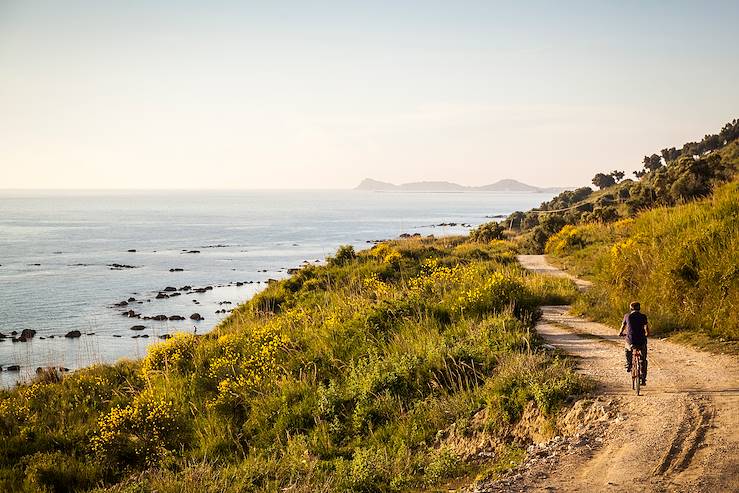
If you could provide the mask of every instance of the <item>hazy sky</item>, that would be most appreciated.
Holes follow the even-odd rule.
[[[739,1],[715,2],[638,1],[528,2],[402,1],[316,2],[0,0],[0,188],[350,188],[365,176],[388,181],[447,180],[475,186],[511,177],[536,185],[586,185],[596,170],[635,169],[644,154],[699,138],[739,115]]]

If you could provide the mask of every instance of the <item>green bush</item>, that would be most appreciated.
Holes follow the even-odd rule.
[[[60,452],[41,452],[31,455],[26,459],[27,465],[25,469],[26,480],[36,491],[67,492],[71,493],[92,488],[103,476],[101,467],[94,462],[84,462],[76,458]]]
[[[328,264],[331,266],[343,266],[354,260],[357,257],[353,247],[350,245],[341,245],[334,256],[328,258]]]
[[[490,242],[496,240],[502,240],[506,229],[500,222],[488,222],[477,227],[470,232],[470,240],[477,242]]]

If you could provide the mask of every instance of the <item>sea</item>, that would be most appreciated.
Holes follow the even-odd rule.
[[[404,233],[440,236],[466,233],[470,228],[517,210],[527,210],[551,198],[553,194],[520,192],[400,193],[357,191],[0,191],[0,334],[8,336],[0,339],[0,387],[6,388],[30,379],[38,368],[53,367],[74,370],[88,365],[144,356],[148,346],[178,331],[207,333],[235,308],[266,286],[268,280],[286,277],[289,269],[325,261],[340,245],[351,244],[358,250],[371,247],[374,241],[395,238]],[[25,341],[17,340],[24,328],[37,331],[34,337]],[[65,337],[70,331],[80,331],[80,337]]]

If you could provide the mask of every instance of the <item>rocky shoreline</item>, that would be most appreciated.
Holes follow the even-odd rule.
[[[136,324],[129,327],[129,334],[116,332],[102,335],[118,339],[128,338],[133,339],[169,339],[173,335],[169,332],[160,332],[167,327],[164,323],[190,321],[193,325],[192,331],[197,334],[199,325],[210,320],[206,315],[194,310],[181,314],[143,314],[139,307],[150,306],[158,302],[184,296],[191,296],[190,301],[194,306],[202,306],[202,301],[197,299],[199,295],[214,292],[221,288],[254,286],[265,286],[276,279],[269,278],[233,281],[226,283],[197,286],[185,285],[178,287],[169,285],[144,295],[134,292],[125,299],[111,303],[107,308],[115,310],[124,317],[148,322],[145,324]],[[36,329],[26,328],[20,331],[14,330],[6,334],[0,331],[0,343],[8,340],[15,344],[29,343],[33,340],[73,340],[87,337],[100,336],[95,332],[75,329],[62,333],[40,335]],[[233,311],[233,307],[244,300],[236,300],[222,299],[215,302],[211,301],[207,304],[219,307],[213,311],[215,315],[225,315]],[[25,369],[29,371],[34,367],[15,364],[0,364],[0,372],[19,373]],[[52,371],[67,372],[71,369],[61,366],[37,366],[34,372]],[[138,266],[118,263],[105,264],[111,270],[122,270],[139,268]],[[300,267],[294,268],[279,268],[277,274],[291,275],[298,271]],[[203,246],[198,248],[223,248],[227,245],[218,244]],[[183,267],[171,267],[168,272],[185,272]],[[312,262],[307,260],[303,260],[303,266],[321,262],[317,259]],[[201,253],[197,250],[182,249],[182,253]],[[267,274],[269,269],[258,269],[257,274]],[[127,253],[136,253],[137,249],[128,249]]]
[[[7,339],[14,343],[28,343],[35,339],[42,340],[75,340],[90,337],[110,337],[116,339],[169,339],[174,332],[182,331],[181,329],[167,330],[167,323],[188,321],[193,324],[191,332],[197,334],[201,323],[214,320],[202,312],[203,306],[197,296],[213,292],[221,288],[262,287],[276,281],[274,278],[232,281],[220,284],[192,285],[168,285],[144,294],[133,292],[126,298],[108,305],[109,309],[116,310],[120,316],[145,322],[131,325],[126,332],[114,331],[110,333],[99,334],[95,331],[87,331],[75,329],[61,333],[40,335],[35,329],[26,328],[19,332],[14,330],[8,334],[0,333],[0,345]],[[191,310],[167,314],[163,309],[154,314],[144,314],[142,308],[146,306],[154,306],[157,302],[183,298],[191,295],[190,304],[201,307],[201,311]],[[242,302],[243,298],[237,300],[222,299],[218,301],[209,300],[209,304],[219,307],[213,311],[216,320],[233,311],[235,306]],[[291,268],[283,267],[274,271],[278,276],[293,275],[305,266],[322,263],[320,259],[303,260],[300,266]],[[214,244],[181,249],[180,254],[197,255],[202,250],[224,248],[232,245]],[[0,364],[0,372],[20,372],[25,369],[30,372],[34,365],[8,364]],[[104,264],[109,270],[122,271],[140,268],[142,266],[126,263],[113,262]],[[47,370],[71,371],[63,366],[36,366],[36,372]],[[468,223],[443,222],[430,227],[460,226],[471,227]],[[419,233],[401,233],[398,238],[419,238],[423,236]],[[171,273],[186,272],[186,266],[174,266],[167,269]],[[145,253],[135,248],[129,248],[124,251],[129,254]],[[366,240],[366,244],[379,244],[385,239]],[[255,272],[262,275],[270,273],[269,269],[259,269]],[[71,265],[88,267],[94,264],[78,263]],[[28,264],[39,267],[40,263]]]

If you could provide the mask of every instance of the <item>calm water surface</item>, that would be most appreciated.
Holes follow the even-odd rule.
[[[380,193],[347,191],[141,192],[38,192],[0,191],[0,332],[7,335],[27,328],[37,330],[37,336],[27,343],[0,339],[0,366],[20,365],[21,372],[0,371],[0,386],[7,386],[29,376],[38,366],[60,366],[73,369],[99,362],[112,362],[122,357],[142,357],[148,345],[159,340],[160,335],[181,331],[207,332],[228,314],[215,312],[232,309],[263,287],[267,279],[285,277],[289,268],[322,260],[343,243],[366,249],[368,241],[396,237],[402,233],[445,235],[465,232],[469,228],[432,226],[452,222],[476,225],[490,220],[485,217],[535,207],[552,195],[535,193]],[[180,292],[179,296],[156,300],[156,294],[168,286],[179,288],[186,286],[214,288],[203,293]],[[178,315],[186,321],[152,321],[122,316],[129,308],[143,316]],[[70,330],[80,330],[84,335],[76,340],[62,337]],[[205,320],[193,323],[189,315],[198,312]],[[113,306],[131,297],[137,300],[124,307]],[[146,325],[144,331],[131,331],[131,325]],[[133,268],[111,268],[115,263]]]

